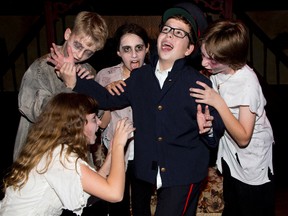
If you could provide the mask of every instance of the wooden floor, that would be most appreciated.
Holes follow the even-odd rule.
[[[268,103],[266,111],[272,125],[275,139],[274,154],[274,165],[276,188],[276,195],[275,206],[276,204],[275,216],[288,216],[288,147],[286,135],[288,132],[288,117],[286,107],[282,104],[288,100],[288,86],[282,86],[280,87],[270,87],[263,90]],[[17,109],[17,93],[0,93],[1,107],[0,113],[1,117],[2,128],[1,132],[3,140],[1,142],[1,148],[0,177],[2,178],[7,168],[11,165],[15,135],[17,130],[19,119],[19,113]],[[0,197],[2,200],[3,194],[1,191]]]

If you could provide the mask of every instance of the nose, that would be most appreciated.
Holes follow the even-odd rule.
[[[80,51],[79,50],[76,54],[76,56],[79,61],[82,60],[82,59],[84,55],[84,50]]]
[[[98,126],[103,122],[97,117],[96,117],[97,119],[97,124]]]
[[[202,66],[206,65],[205,64],[205,59],[203,57],[201,62]]]
[[[171,39],[172,35],[174,35],[174,29],[171,28],[169,32],[167,33],[168,37],[170,37]]]
[[[137,55],[137,51],[134,49],[132,49],[131,53],[132,57],[136,57]]]
[[[209,62],[209,61],[206,57],[202,55],[202,59],[201,63],[203,67],[207,66]]]

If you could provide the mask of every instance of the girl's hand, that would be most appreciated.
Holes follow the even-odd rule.
[[[127,119],[129,118],[123,118],[117,122],[113,138],[113,148],[117,145],[121,145],[125,146],[130,135],[135,129],[132,122]]]
[[[115,92],[118,96],[119,94],[120,96],[121,92],[124,92],[123,86],[126,86],[126,83],[122,80],[117,80],[119,81],[115,81],[109,84],[105,87],[107,89],[111,95],[115,95]]]

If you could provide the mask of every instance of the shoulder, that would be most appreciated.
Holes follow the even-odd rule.
[[[130,75],[130,78],[140,77],[139,78],[137,78],[142,81],[141,82],[144,80],[141,80],[143,77],[150,77],[152,73],[153,75],[155,71],[155,67],[153,67],[153,66],[149,64],[145,64],[138,68],[134,69]]]
[[[185,75],[190,77],[190,79],[199,81],[203,82],[207,84],[212,84],[210,78],[202,73],[198,70],[196,69],[192,66],[189,65],[185,67],[186,69],[185,68],[186,73],[187,74]]]
[[[97,76],[110,76],[114,74],[118,74],[121,73],[122,69],[122,65],[124,64],[121,63],[110,67],[108,67],[104,68],[100,70],[97,74]]]
[[[34,61],[28,68],[25,72],[24,75],[25,78],[29,77],[29,79],[39,79],[39,77],[48,76],[50,76],[50,74],[55,75],[54,66],[48,63],[47,60],[47,56],[49,55],[45,55],[35,60]]]
[[[47,59],[48,55],[47,53],[46,55],[44,55],[34,60],[32,64],[29,67],[29,69],[42,68],[52,68],[54,71],[54,66],[48,63]]]
[[[258,77],[256,73],[252,68],[247,65],[237,71],[235,75],[236,75],[236,79],[237,77],[241,83],[248,88],[256,88],[261,85],[260,84]]]
[[[59,169],[60,166],[61,168],[61,170],[78,170],[80,164],[83,164],[88,166],[88,164],[80,158],[79,158],[77,154],[72,152],[73,153],[68,154],[67,151],[68,147],[65,144],[63,150],[61,145],[58,145],[53,151],[52,161],[50,169]],[[40,164],[46,163],[46,157],[43,157]]]
[[[120,64],[102,69],[96,74],[95,81],[99,82],[102,85],[106,85],[114,81],[121,79],[122,69],[122,64]]]

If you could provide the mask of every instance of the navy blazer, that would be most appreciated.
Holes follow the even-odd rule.
[[[78,79],[74,91],[84,93],[92,96],[98,101],[101,109],[114,108],[121,108],[131,105],[133,112],[133,121],[136,128],[134,135],[134,151],[135,173],[138,178],[155,184],[158,167],[159,167],[162,180],[162,186],[166,187],[180,185],[186,185],[199,182],[207,176],[209,160],[209,148],[217,148],[220,138],[224,132],[224,124],[218,113],[213,107],[209,107],[210,113],[214,117],[213,126],[214,133],[212,138],[207,135],[200,135],[196,118],[197,110],[197,104],[194,98],[190,96],[189,87],[200,87],[196,83],[197,80],[201,81],[212,87],[211,81],[206,77],[187,64],[186,59],[184,58],[176,61],[161,90],[158,80],[155,75],[156,62],[153,64],[147,64],[133,71],[130,76],[126,81],[125,92],[118,96],[113,96],[103,87],[93,80]],[[205,105],[202,105],[203,111]]]

